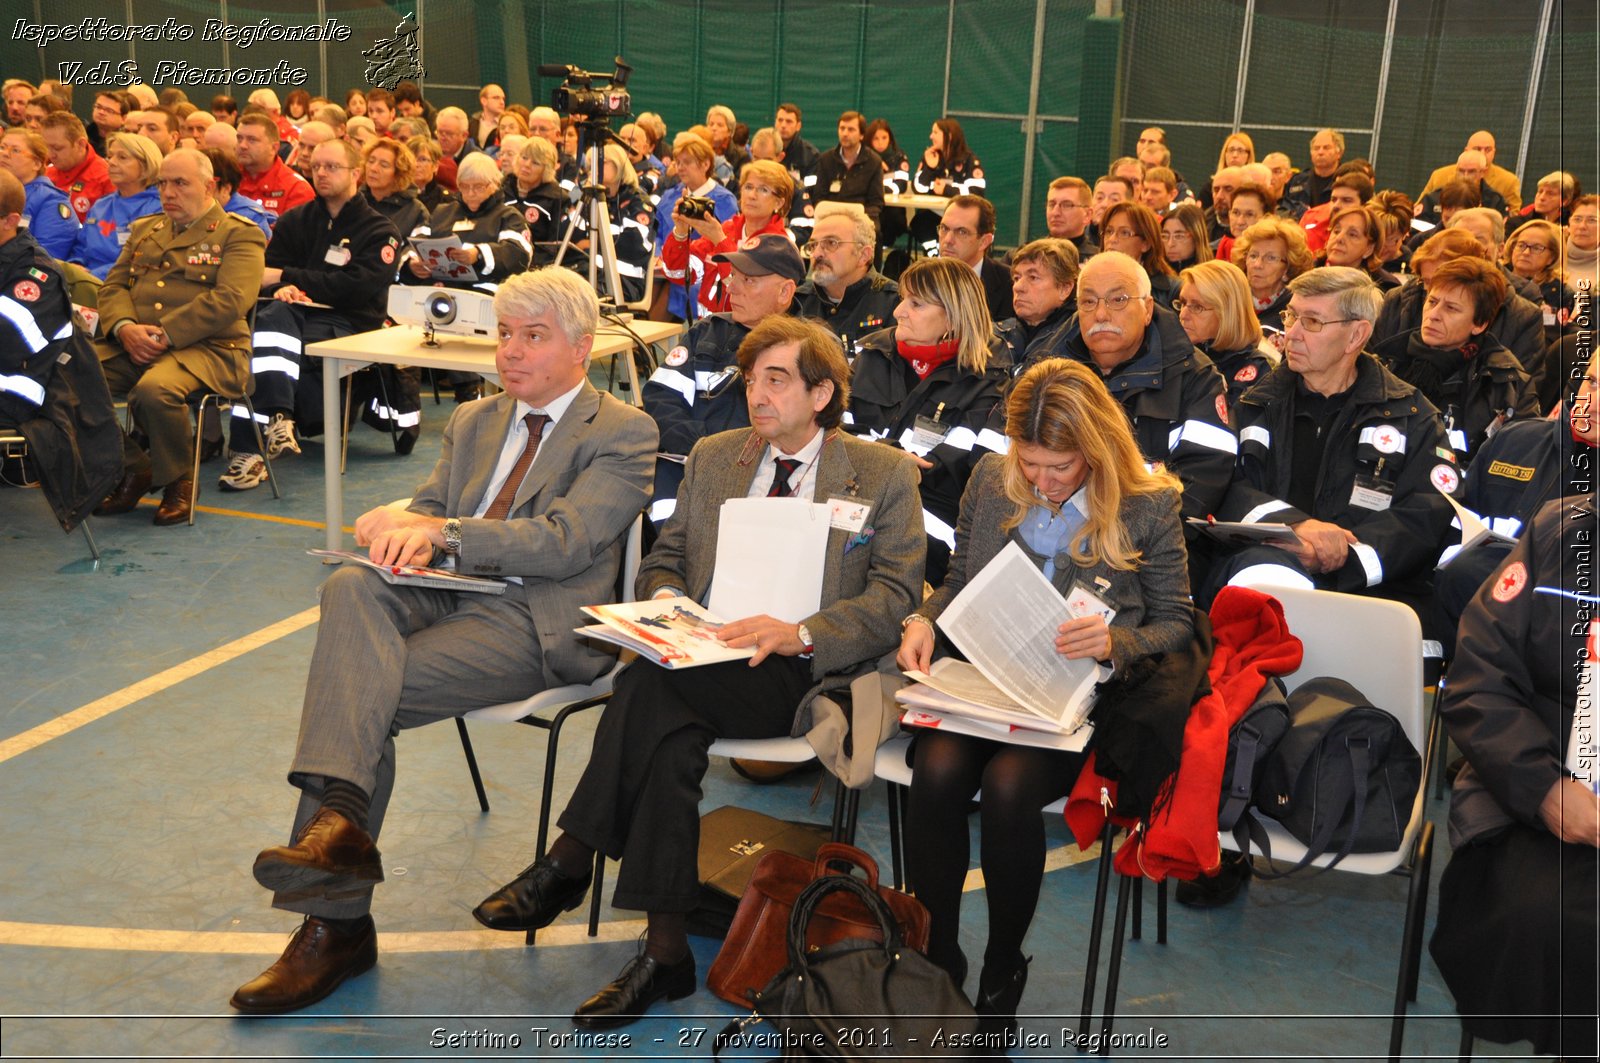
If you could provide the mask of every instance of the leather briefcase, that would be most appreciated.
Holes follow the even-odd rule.
[[[888,905],[906,945],[919,952],[926,951],[929,927],[927,908],[911,896],[879,884],[878,867],[872,856],[853,846],[831,842],[820,846],[812,862],[782,851],[773,851],[762,857],[743,896],[721,950],[707,974],[707,987],[724,1000],[748,1006],[757,991],[768,985],[788,962],[788,936],[791,913],[800,894],[815,880],[836,873],[852,874],[857,869],[865,873],[865,884]],[[836,891],[825,897],[810,918],[808,947],[814,950],[845,939],[883,940],[877,915],[850,892]]]
[[[736,806],[724,806],[702,815],[697,861],[701,887],[698,905],[689,915],[689,932],[719,938],[728,934],[735,912],[761,858],[775,849],[799,856],[809,868],[818,848],[829,840],[831,833],[829,826],[788,821]]]

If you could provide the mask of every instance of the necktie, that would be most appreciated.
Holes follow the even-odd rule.
[[[789,481],[794,472],[804,463],[794,459],[776,458],[775,462],[776,468],[773,483],[768,493],[768,497],[792,497],[794,492],[793,488]]]
[[[533,461],[540,444],[543,428],[550,418],[546,414],[530,412],[523,417],[528,430],[528,438],[523,451],[494,500],[484,514],[484,519],[503,520],[509,515],[514,498]]]

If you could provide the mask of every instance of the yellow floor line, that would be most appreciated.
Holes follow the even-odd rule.
[[[1080,850],[1074,843],[1046,850],[1044,870],[1047,873],[1098,859],[1100,852],[1100,846],[1097,841],[1086,850]],[[985,882],[981,868],[974,868],[968,872],[963,885],[963,892],[971,892],[985,888]]]
[[[123,708],[315,623],[319,615],[319,608],[314,606],[305,610],[96,700],[0,742],[0,763],[95,721]]]
[[[290,930],[272,933],[159,930],[0,921],[0,945],[69,949],[194,954],[246,954],[272,956],[282,953]],[[525,947],[523,934],[476,929],[472,930],[379,933],[379,951],[385,954],[462,952],[490,949],[519,949]],[[541,947],[635,940],[646,926],[643,919],[601,922],[597,938],[588,937],[586,920],[546,928],[539,932],[537,944]]]
[[[196,512],[201,513],[264,521],[316,529],[325,529],[326,522],[277,516],[204,505],[195,505]],[[152,498],[141,499],[139,505],[149,507],[158,507],[160,502]],[[342,531],[347,534],[354,534],[354,526],[343,526]]]

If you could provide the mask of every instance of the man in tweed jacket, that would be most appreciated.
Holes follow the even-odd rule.
[[[621,860],[613,904],[649,913],[645,948],[617,979],[579,1007],[573,1021],[590,1029],[635,1021],[654,1000],[692,994],[697,979],[685,932],[685,915],[698,902],[698,805],[709,745],[717,738],[759,739],[785,736],[807,730],[809,702],[822,690],[840,686],[898,644],[899,623],[921,596],[924,542],[914,471],[902,453],[837,432],[847,398],[848,370],[836,339],[817,323],[776,316],[761,323],[741,344],[738,359],[748,390],[752,426],[703,439],[690,454],[678,506],[639,574],[635,592],[640,599],[684,594],[704,602],[712,583],[721,506],[728,499],[790,494],[823,503],[838,496],[872,504],[860,530],[829,531],[820,609],[797,625],[761,615],[731,621],[720,634],[730,646],[756,648],[752,659],[675,671],[639,661],[623,671],[597,730],[591,759],[558,823],[563,832],[548,853],[474,911],[481,923],[500,930],[538,929],[581,902],[589,887],[595,851]]]

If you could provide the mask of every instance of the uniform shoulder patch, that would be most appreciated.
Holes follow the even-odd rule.
[[[16,283],[12,289],[12,294],[16,299],[27,302],[33,302],[39,299],[41,292],[39,285],[30,280],[24,280]]]
[[[671,349],[664,360],[666,365],[674,367],[681,366],[687,363],[689,357],[689,353],[686,347],[680,345]]]
[[[1220,393],[1216,396],[1215,403],[1217,412],[1219,419],[1224,426],[1229,425],[1228,412],[1225,393]]]
[[[1258,368],[1253,364],[1247,364],[1238,370],[1233,377],[1234,381],[1242,383],[1247,383],[1255,380],[1258,375]]]
[[[1501,477],[1524,483],[1531,481],[1536,469],[1530,466],[1522,466],[1499,460],[1494,460],[1488,468],[1488,475]]]
[[[1459,486],[1460,480],[1459,474],[1456,469],[1444,464],[1440,464],[1433,467],[1430,473],[1430,481],[1434,486],[1447,495],[1453,494]]]
[[[1495,579],[1492,595],[1495,601],[1502,603],[1510,602],[1519,596],[1527,582],[1527,572],[1524,563],[1517,561],[1507,566]]]

